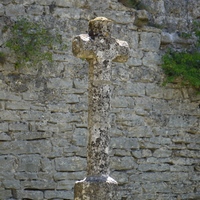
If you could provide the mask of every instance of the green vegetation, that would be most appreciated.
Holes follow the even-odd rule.
[[[11,38],[7,41],[6,46],[13,50],[17,59],[16,66],[17,67],[21,67],[27,65],[31,66],[35,66],[36,64],[41,63],[42,60],[46,60],[50,62],[52,62],[52,53],[51,51],[53,47],[54,42],[59,40],[59,36],[53,36],[48,29],[45,28],[42,24],[34,22],[31,22],[26,19],[19,19],[11,28]]]
[[[165,85],[167,83],[174,82],[175,80],[179,80],[182,85],[188,85],[200,90],[200,48],[200,23],[195,22],[193,31],[194,30],[197,41],[194,48],[192,50],[188,51],[178,52],[171,50],[170,50],[162,57],[162,61],[163,61],[162,67],[166,75]]]
[[[6,61],[6,57],[5,53],[1,52],[0,53],[0,64],[4,64]]]

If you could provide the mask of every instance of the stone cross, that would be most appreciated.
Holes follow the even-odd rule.
[[[129,48],[127,42],[115,39],[111,35],[112,21],[104,17],[97,17],[89,22],[89,27],[88,34],[82,34],[73,38],[72,49],[74,55],[79,58],[86,59],[89,63],[89,82],[88,99],[89,103],[88,107],[88,124],[89,134],[87,152],[87,177],[81,181],[75,183],[75,200],[116,200],[116,188],[117,182],[109,176],[109,143],[110,139],[109,132],[111,126],[109,118],[111,106],[111,74],[112,76],[111,65],[112,61],[121,63],[126,62],[129,56]]]

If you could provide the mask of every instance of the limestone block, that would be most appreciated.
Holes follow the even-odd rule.
[[[4,155],[6,156],[1,155],[0,158],[0,163],[1,163],[0,167],[0,171],[1,171],[8,172],[6,171],[12,172],[14,171],[16,162],[16,158],[14,156],[10,156]]]
[[[21,181],[21,185],[25,188],[31,188],[44,190],[45,189],[54,189],[56,188],[56,184],[53,180],[49,180],[43,179],[45,180],[34,180],[28,181],[30,180]]]
[[[170,193],[171,191],[171,187],[166,183],[165,182],[153,183],[147,182],[149,183],[146,183],[142,184],[142,187],[145,192],[150,193],[162,192],[166,193]]]
[[[161,56],[159,55],[155,52],[149,52],[145,53],[145,54],[142,60],[144,66],[145,66],[149,67],[153,69],[157,69],[157,66],[161,64]]]
[[[120,170],[125,170],[136,169],[138,166],[138,164],[136,163],[134,158],[132,157],[111,157],[110,160],[110,167],[111,169]]]
[[[75,146],[80,146],[84,147],[87,146],[87,138],[88,130],[84,128],[76,128],[73,134],[72,140],[72,144],[77,145]]]
[[[58,191],[59,189],[64,190],[72,190],[74,186],[75,181],[73,180],[61,180],[63,181],[58,181],[57,183],[57,187]]]
[[[187,180],[189,176],[188,173],[184,172],[178,172],[180,173],[172,172],[151,172],[147,173],[143,173],[141,178],[146,181],[155,182],[153,181],[160,182],[164,181],[167,182],[174,182],[178,180],[179,181],[183,181]]]
[[[58,123],[59,132],[73,131],[71,130],[73,130],[73,126],[71,124],[65,123]]]
[[[4,14],[4,7],[1,3],[0,5],[0,16],[3,16]]]
[[[155,150],[153,154],[154,157],[170,157],[172,155],[172,151],[165,148],[162,148]]]
[[[111,172],[111,177],[112,177],[116,180],[118,180],[116,181],[120,184],[124,184],[129,182],[129,178],[127,174],[128,173],[124,173],[115,171],[112,173]]]
[[[146,85],[143,83],[133,83],[129,81],[127,83],[123,85],[123,88],[118,91],[117,92],[118,95],[121,95],[133,97],[137,97],[145,95],[145,89]]]
[[[25,156],[21,156],[19,160],[20,160],[19,163],[19,167],[18,165],[17,171],[32,172],[38,172],[40,170],[41,166],[41,157],[38,155],[29,155]]]
[[[118,80],[124,81],[128,81],[129,79],[129,75],[128,71],[121,66],[121,67],[116,68],[112,69],[112,78]]]
[[[35,5],[32,5],[28,6],[26,10],[27,14],[34,15],[41,15],[44,11],[44,10],[43,6]]]
[[[142,126],[138,125],[140,126],[129,127],[128,130],[127,134],[129,134],[126,136],[130,137],[141,138],[148,138],[152,137],[152,131],[150,127],[146,126]]]
[[[20,101],[21,100],[21,96],[18,96],[17,94],[9,92],[1,91],[0,92],[0,100],[5,100]]]
[[[70,104],[72,112],[76,112],[75,113],[86,111],[87,113],[88,109],[88,102],[83,102],[81,96],[80,99],[81,102],[77,104],[74,104],[72,108],[72,104],[71,106]],[[85,116],[82,118],[83,122],[82,123],[86,122],[87,120],[87,116]],[[82,124],[84,127],[87,127],[87,124]],[[81,124],[79,125],[81,126]]]
[[[85,171],[81,171],[79,172],[56,172],[54,175],[54,179],[55,181],[64,180],[77,180],[75,181],[79,180],[84,179],[82,178],[86,176],[86,172]]]
[[[7,134],[3,132],[0,132],[0,135],[1,141],[8,141],[12,140],[11,137]]]
[[[56,123],[60,124],[60,123],[75,122],[79,122],[80,124],[81,120],[81,119],[80,115],[76,114],[68,113],[52,113],[50,116],[49,120],[47,121],[51,123]]]
[[[121,11],[115,12],[116,11],[112,11],[108,13],[107,13],[106,17],[109,19],[110,19],[116,22],[117,23],[122,24],[126,24],[133,23],[135,17],[134,14],[133,10],[132,12]],[[124,16],[123,18],[119,16]]]
[[[57,0],[56,2],[56,6],[61,7],[68,7],[66,8],[70,7],[73,7],[74,1],[75,0],[67,0],[69,1],[63,0]]]
[[[73,80],[73,84],[76,89],[84,89],[86,91],[88,87],[88,82],[83,80]]]
[[[25,14],[25,9],[23,5],[22,4],[20,5],[8,4],[10,5],[6,6],[6,15],[11,17],[24,16]]]
[[[30,140],[39,139],[43,139],[50,138],[52,135],[52,133],[48,131],[46,132],[38,132],[40,131],[35,132],[31,132],[27,131],[29,132],[18,132],[14,134],[14,138],[18,140]]]
[[[189,127],[193,127],[196,123],[198,121],[197,117],[193,116],[189,116],[177,115],[173,115],[169,117],[169,121],[168,126],[171,127],[181,128],[186,127],[184,128]]]
[[[186,150],[179,150],[181,151],[177,151],[173,154],[180,157],[190,158],[194,158],[199,159],[200,157],[200,155],[198,151]]]
[[[6,5],[12,2],[12,0],[2,0],[2,4],[5,5]]]
[[[131,154],[133,157],[139,159],[137,158],[142,158],[142,154],[141,150],[133,150],[132,149]]]
[[[104,1],[99,2],[99,5],[98,3],[97,5],[95,0],[92,0],[88,2],[89,5],[88,6],[93,10],[103,10],[108,9],[111,2],[111,0],[106,0],[108,1],[102,0]]]
[[[26,102],[20,101],[21,102],[15,101],[11,101],[13,102],[7,102],[6,105],[6,109],[9,110],[29,110],[30,108],[30,104]]]
[[[0,125],[0,132],[6,131],[4,132],[8,131],[8,123],[6,122],[1,122]]]
[[[31,180],[36,180],[38,177],[38,172],[15,172],[15,178],[18,180],[28,180],[26,179]]]
[[[172,184],[172,192],[175,193],[180,194],[187,193],[185,194],[193,193],[195,186],[193,185],[190,184],[192,183],[185,183],[185,184],[178,182],[178,184]]]
[[[132,100],[133,102],[132,98],[128,97],[124,97],[122,98],[119,96],[116,97],[111,99],[111,102],[112,108],[126,108],[131,106],[129,106],[131,103],[132,102],[133,104]]]
[[[86,170],[86,159],[79,157],[69,157],[65,158],[57,158],[55,159],[56,169],[58,171],[67,171],[69,172]]]
[[[140,39],[139,48],[140,48],[145,51],[154,51],[152,52],[158,51],[160,46],[161,40],[161,35],[159,33],[143,32],[140,35]]]
[[[28,131],[28,124],[26,123],[14,122],[16,123],[9,123],[9,130],[14,131]]]
[[[21,120],[26,121],[41,121],[45,119],[48,119],[48,114],[41,111],[29,110],[31,111],[24,111],[20,112],[20,114]]]
[[[163,88],[158,86],[154,84],[147,84],[146,87],[146,95],[151,97],[158,98],[163,98],[168,100],[173,99],[178,99],[182,98],[182,95],[181,90],[177,89],[172,89],[168,88],[164,90],[163,89]]]
[[[32,92],[25,92],[22,94],[23,100],[27,101],[38,100],[38,95],[36,93]]]
[[[68,19],[70,19],[75,20],[73,19],[79,20],[81,18],[82,10],[78,8],[74,7],[75,8],[71,7],[69,8],[55,8],[55,10],[53,14],[54,17],[59,17],[65,19],[63,18]],[[66,57],[61,56],[62,58],[61,57],[62,62],[64,58],[64,61],[67,61]],[[69,2],[64,0],[63,0],[65,2]],[[60,60],[59,58],[58,60]]]
[[[136,57],[130,57],[127,63],[129,66],[134,67],[141,66],[142,64],[142,60],[140,58]]]
[[[140,152],[142,153],[142,157],[151,157],[152,155],[152,154],[151,150],[147,149],[144,149]]]
[[[67,79],[55,78],[51,78],[47,84],[47,87],[53,89],[53,88],[60,89],[71,89],[72,87],[72,82]]]
[[[4,190],[3,188],[1,189],[0,190],[0,199],[8,199],[12,198],[12,195],[11,190]]]
[[[66,103],[70,104],[74,104],[79,103],[80,99],[79,101],[79,95],[73,94],[70,94],[66,95],[62,95],[63,101],[64,99]]]
[[[4,110],[6,111],[0,111],[0,119],[6,121],[19,121],[20,120],[20,116],[15,112],[17,111]]]
[[[22,3],[23,1],[23,5],[31,5],[37,2],[38,4],[38,0],[23,0]],[[21,1],[19,0],[15,0],[15,2],[19,3]],[[39,0],[41,1],[43,0]],[[47,0],[47,1],[48,1],[49,0]]]
[[[62,190],[58,191],[52,190],[48,190],[44,192],[44,197],[47,199],[53,199],[57,198],[62,199],[73,199],[73,191],[64,191]]]
[[[4,180],[3,183],[4,188],[9,189],[20,189],[21,188],[20,181],[18,180]]]
[[[129,110],[129,111],[122,113],[122,112],[117,114],[116,122],[120,123],[124,125],[131,126],[131,125],[134,126],[141,126],[145,125],[144,120],[145,119],[141,116],[137,116],[139,115],[134,114],[133,110]]]
[[[117,156],[131,156],[130,150],[128,148],[127,150],[121,149],[112,149],[112,155]]]
[[[38,140],[36,141],[19,141],[3,142],[0,146],[0,154],[10,154],[12,151],[12,154],[25,154],[32,153],[30,154],[38,153],[42,155],[45,155],[51,152],[51,147],[52,149],[51,142],[47,140]]]
[[[53,171],[54,169],[54,162],[51,160],[45,157],[41,159],[41,170],[45,172],[49,172],[48,173]]]
[[[16,191],[17,197],[17,199],[27,198],[28,199],[33,199],[42,200],[44,199],[43,194],[43,192],[41,191],[24,190],[18,190]]]
[[[188,144],[187,147],[189,150],[199,150],[200,148],[200,144],[190,143],[192,144]]]
[[[47,107],[48,111],[50,111],[52,113],[61,112],[65,112],[69,111],[69,110],[71,106],[69,105],[67,105],[64,101],[62,102],[58,102],[55,104],[56,103],[52,104],[48,104]]]
[[[112,138],[111,141],[111,146],[112,148],[127,149],[135,149],[139,148],[139,144],[137,138],[129,138],[121,137],[120,139],[118,138]]]
[[[138,166],[138,170],[141,171],[145,172],[152,171],[169,171],[170,169],[170,168],[169,164],[141,164]]]

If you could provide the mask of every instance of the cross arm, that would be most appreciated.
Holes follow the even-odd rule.
[[[116,39],[116,51],[117,55],[116,56],[113,60],[114,62],[118,62],[123,63],[127,61],[129,57],[129,46],[127,42],[125,41],[120,40]]]
[[[82,34],[77,36],[73,39],[72,46],[72,51],[74,55],[75,56],[79,58],[86,59],[90,59],[95,57],[94,50],[93,52],[93,47],[90,36],[87,34]]]

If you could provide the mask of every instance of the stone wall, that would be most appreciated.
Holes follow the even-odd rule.
[[[71,43],[73,36],[86,32],[88,21],[97,16],[103,16],[114,20],[113,36],[128,42],[131,49],[130,60],[125,64],[113,63],[113,88],[111,121],[112,119],[112,143],[111,176],[119,182],[119,200],[196,200],[200,198],[200,98],[192,88],[181,87],[175,84],[162,85],[164,75],[160,67],[163,50],[169,44],[185,44],[185,40],[181,40],[176,34],[176,40],[172,40],[172,34],[150,26],[139,28],[133,24],[136,12],[134,9],[125,7],[116,0],[102,0],[98,2],[94,0],[2,0],[0,4],[0,51],[7,53],[6,62],[0,66],[0,199],[4,200],[11,199],[64,199],[69,200],[73,199],[73,187],[75,181],[84,178],[86,167],[87,121],[87,93],[88,63],[73,56],[71,50]],[[9,30],[4,32],[4,27],[9,25],[19,17],[23,17],[42,22],[53,31],[58,29],[64,43],[68,45],[67,51],[53,51],[54,64],[45,63],[33,68],[14,69],[15,57],[4,45],[9,35]],[[157,5],[156,10],[161,16],[160,4],[167,5],[168,1],[149,1],[145,2]],[[191,12],[196,20],[199,16],[197,9],[200,3],[196,0],[196,5]],[[170,15],[166,7],[163,16]],[[155,18],[159,16],[155,14]]]

